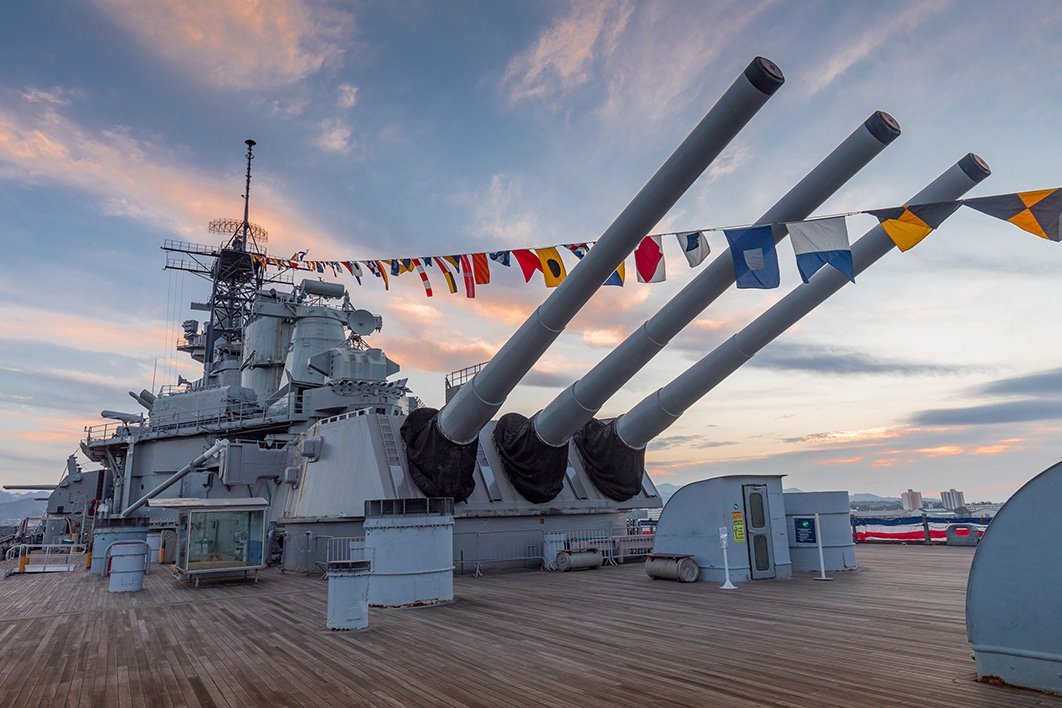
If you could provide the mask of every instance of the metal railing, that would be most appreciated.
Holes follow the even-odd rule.
[[[87,549],[84,544],[20,544],[7,550],[4,561],[4,576],[19,573],[48,572],[69,572],[83,565]]]
[[[327,537],[326,564],[335,561],[362,560],[367,559],[366,552],[365,537]]]
[[[460,369],[449,374],[445,378],[445,386],[449,388],[462,385],[470,380],[490,362],[483,362],[478,364]]]
[[[167,433],[186,428],[202,428],[208,426],[226,427],[245,424],[251,421],[294,416],[302,410],[302,395],[289,400],[286,411],[279,415],[275,412],[267,414],[267,410],[256,402],[232,402],[205,408],[152,415],[147,425],[127,424],[119,422],[85,426],[86,445],[96,441],[108,441],[138,432],[154,434]]]
[[[133,424],[121,422],[112,422],[89,426],[85,426],[84,431],[86,435],[86,443],[101,440],[109,440],[133,435],[141,429],[141,424]]]
[[[522,533],[510,531],[494,531],[454,532],[455,557],[454,561],[455,573],[463,574],[469,571],[476,577],[483,576],[483,566],[489,566],[533,569],[542,567],[542,531],[535,530]]]

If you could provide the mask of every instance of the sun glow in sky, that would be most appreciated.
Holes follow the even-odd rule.
[[[212,243],[208,220],[242,215],[244,138],[257,140],[250,218],[270,231],[269,253],[323,259],[387,258],[595,240],[756,54],[780,65],[787,82],[654,231],[749,223],[878,108],[898,119],[904,134],[819,210],[824,214],[898,205],[970,151],[980,154],[994,171],[970,196],[1062,186],[1058,117],[1062,112],[1062,5],[1052,0],[997,2],[460,2],[372,3],[100,0],[75,4],[47,0],[0,7],[0,232],[6,264],[0,312],[0,483],[55,482],[82,432],[102,409],[138,410],[126,392],[197,377],[197,365],[171,351],[191,301],[207,298],[203,282],[162,270],[164,238]],[[787,474],[786,486],[898,495],[901,489],[965,489],[967,499],[1001,499],[1062,456],[1061,247],[971,210],[960,210],[914,251],[892,252],[710,393],[649,447],[648,466],[656,481],[675,484],[736,472]],[[361,287],[344,277],[356,305],[384,315],[384,329],[371,340],[401,365],[414,391],[430,405],[442,405],[444,373],[488,359],[547,294],[540,281],[525,285],[517,272],[498,267],[475,301],[447,294],[439,277],[429,301],[415,275],[401,277],[388,292],[372,277]],[[628,260],[628,285],[599,292],[509,399],[503,410],[534,414],[696,276],[669,238],[666,283],[639,285]],[[729,290],[607,404],[602,416],[618,415],[709,352],[800,282],[787,241],[779,247],[783,286],[772,291]],[[851,218],[853,241],[876,222],[870,217]],[[725,250],[721,234],[713,233],[711,259]]]

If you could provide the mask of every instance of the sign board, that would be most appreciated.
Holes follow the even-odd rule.
[[[734,533],[734,543],[745,543],[745,526],[742,512],[738,511],[732,511],[732,522]]]
[[[727,527],[719,527],[719,532],[720,544],[721,548],[726,549],[728,544],[728,537],[729,535]]]
[[[795,539],[796,543],[805,543],[812,544],[817,543],[815,519],[812,517],[794,517],[795,535]]]

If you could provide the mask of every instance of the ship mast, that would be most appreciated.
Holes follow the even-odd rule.
[[[192,303],[192,309],[210,312],[202,333],[194,332],[196,323],[189,320],[184,344],[179,344],[178,349],[190,353],[194,359],[203,363],[204,378],[201,385],[206,387],[238,383],[239,362],[242,356],[243,327],[248,321],[252,301],[267,279],[263,261],[268,234],[262,227],[249,221],[249,201],[254,140],[247,139],[245,184],[242,219],[217,219],[210,222],[208,231],[228,237],[219,248],[168,240],[162,248],[168,252],[183,254],[191,259],[168,257],[166,268],[191,272],[211,281],[211,296],[207,303]],[[273,278],[269,282],[282,282],[283,278]]]

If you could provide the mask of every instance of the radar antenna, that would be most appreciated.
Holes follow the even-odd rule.
[[[248,236],[250,236],[249,211],[249,201],[251,178],[251,163],[254,158],[253,153],[253,148],[257,143],[252,139],[248,139],[244,141],[247,146],[247,151],[246,156],[247,160],[246,181],[244,200],[244,210],[242,226],[242,230],[238,239],[234,239],[234,247],[238,250],[246,250]]]

